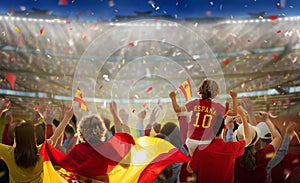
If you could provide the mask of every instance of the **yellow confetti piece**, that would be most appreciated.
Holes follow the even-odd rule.
[[[260,16],[257,18],[262,19],[263,19],[263,16]]]
[[[147,56],[150,55],[150,54],[147,50],[145,53]]]
[[[159,68],[155,66],[154,69],[155,70],[157,71],[158,69]]]
[[[198,27],[198,22],[197,22],[193,25],[196,27]]]
[[[157,11],[161,8],[158,6],[154,9]]]
[[[111,90],[112,89],[112,85],[109,85],[109,89]]]
[[[146,62],[147,61],[143,60],[143,64],[146,64]]]
[[[274,157],[274,153],[272,152],[267,154],[266,153],[266,158],[269,159],[273,158]]]
[[[151,49],[154,50],[155,50],[155,47],[152,46]]]
[[[187,63],[191,63],[191,60],[189,59],[188,58]]]
[[[290,76],[289,72],[284,78],[286,81]]]
[[[121,67],[121,64],[118,64],[118,69],[122,68]]]
[[[18,33],[22,33],[22,32],[17,26],[13,28],[15,29],[14,30]]]
[[[56,77],[56,80],[59,80],[59,77]]]
[[[125,63],[125,59],[123,57],[122,61],[122,65],[126,64]]]
[[[151,4],[152,8],[155,8],[155,5],[153,4]]]
[[[299,159],[297,158],[293,160],[292,163],[295,164],[299,162]]]
[[[260,55],[259,54],[258,59],[262,59],[263,57],[263,55]]]
[[[63,86],[66,88],[64,89],[69,89],[71,87],[67,85]]]

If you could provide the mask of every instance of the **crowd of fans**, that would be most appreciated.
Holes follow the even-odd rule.
[[[180,107],[176,102],[176,94],[171,91],[170,96],[178,120],[165,123],[159,123],[158,118],[163,106],[158,104],[152,110],[146,128],[144,122],[147,111],[143,110],[138,113],[138,121],[133,132],[128,124],[129,114],[123,109],[119,109],[116,102],[111,102],[109,108],[112,118],[111,122],[108,116],[88,115],[77,121],[72,106],[68,107],[63,104],[57,110],[51,105],[44,106],[39,103],[35,104],[31,118],[24,120],[15,120],[10,110],[11,102],[7,97],[0,100],[0,114],[4,117],[5,125],[0,146],[1,170],[1,182],[7,181],[16,182],[43,182],[43,157],[38,153],[43,143],[49,144],[51,148],[55,148],[65,154],[63,161],[53,160],[52,164],[61,166],[70,172],[75,171],[73,164],[88,164],[99,172],[104,166],[109,169],[111,165],[125,159],[121,166],[126,169],[131,157],[125,156],[128,151],[128,144],[121,144],[121,153],[116,151],[120,150],[109,143],[111,139],[118,138],[124,134],[128,137],[134,136],[139,139],[145,136],[153,136],[166,140],[181,152],[183,156],[189,156],[189,162],[166,163],[166,167],[157,173],[157,177],[153,177],[154,182],[292,182],[296,182],[299,175],[298,169],[300,165],[300,154],[288,153],[289,143],[295,134],[297,122],[288,121],[284,122],[284,131],[279,131],[272,122],[272,117],[266,112],[254,114],[252,102],[246,97],[242,97],[238,104],[236,92],[231,91],[233,105],[222,107],[212,101],[219,92],[218,84],[212,80],[204,80],[198,90],[199,99],[195,99]],[[91,179],[109,182],[108,177],[95,175]],[[75,170],[85,176],[90,175],[90,170]],[[104,156],[113,161],[100,162],[99,156]],[[55,110],[60,112],[58,120],[55,119]],[[94,159],[88,157],[97,154]],[[193,111],[191,114],[184,111]],[[174,159],[179,158],[173,154]]]

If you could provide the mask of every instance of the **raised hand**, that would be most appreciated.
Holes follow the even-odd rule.
[[[128,123],[129,115],[126,111],[125,109],[120,109],[119,111],[119,115],[124,124],[127,124]]]
[[[176,93],[177,92],[173,91],[171,92],[170,92],[169,96],[171,99],[176,98]]]
[[[139,112],[138,115],[137,115],[139,119],[144,120],[146,116],[146,110],[143,110]]]
[[[160,108],[158,105],[154,107],[150,115],[149,123],[151,123],[151,124],[155,122],[156,122],[156,121],[159,116],[160,112]]]
[[[230,90],[230,95],[232,98],[236,98],[237,96],[237,92],[236,91]]]
[[[55,116],[55,110],[53,106],[49,105],[45,108],[47,109],[43,112],[43,117],[45,124],[52,124],[53,120]]]

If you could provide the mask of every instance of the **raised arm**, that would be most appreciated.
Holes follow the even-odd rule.
[[[244,133],[244,138],[246,143],[246,147],[247,146],[251,143],[252,139],[250,131],[250,127],[248,122],[245,116],[245,112],[243,108],[240,106],[237,107],[237,112],[240,116],[242,121]]]
[[[176,93],[177,92],[173,91],[169,94],[169,96],[171,99],[173,108],[176,113],[178,113],[186,111],[185,107],[182,107],[178,105],[176,98]]]
[[[255,120],[255,115],[253,110],[253,106],[251,100],[247,97],[243,96],[242,99],[242,100],[241,104],[246,111],[247,111],[250,122],[250,124],[254,125],[255,126],[257,125],[256,118]]]
[[[230,95],[232,99],[232,110],[229,110],[227,114],[229,116],[236,116],[237,114],[237,92],[232,90],[230,90]]]
[[[61,136],[62,136],[65,129],[65,128],[71,119],[74,113],[73,107],[70,108],[66,111],[63,119],[60,123],[59,125],[54,132],[55,133],[51,136],[50,141],[49,143],[49,141],[47,142],[54,146],[55,146],[57,142],[60,137]],[[45,118],[47,118],[46,116]]]
[[[130,134],[130,130],[128,126],[123,124],[123,123],[118,113],[117,105],[116,102],[112,101],[110,104],[110,111],[113,117],[115,128],[116,133],[119,132],[125,132],[129,134]]]
[[[278,150],[281,144],[282,140],[282,138],[278,131],[276,130],[273,124],[269,118],[269,115],[265,112],[260,112],[259,114],[262,118],[263,121],[265,121],[270,131],[272,138],[272,142],[269,144],[273,145],[273,146],[275,150],[275,152]]]
[[[2,116],[3,112],[7,111],[10,107],[11,103],[9,99],[7,98],[2,98],[0,101],[0,118]]]

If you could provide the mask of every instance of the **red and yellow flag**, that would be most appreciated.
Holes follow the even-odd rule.
[[[82,93],[79,87],[78,87],[75,94],[73,101],[78,102],[78,107],[86,111],[90,111],[89,110],[87,106],[86,101],[83,99],[82,94]]]
[[[57,150],[45,142],[41,150],[41,154],[44,158],[44,182],[64,182],[65,180],[69,182],[75,181],[86,182],[116,182],[120,183],[124,182],[138,183],[153,182],[160,173],[170,164],[189,161],[189,158],[171,144],[163,139],[146,136],[133,139],[133,137],[125,133],[116,133],[113,137],[103,144],[108,147],[100,146],[100,149],[109,149],[113,152],[111,156],[106,156],[97,152],[97,146],[95,152],[86,156],[87,158],[85,162],[78,164],[71,158]],[[61,167],[59,170],[54,170],[52,163]],[[111,158],[115,152],[121,157],[119,158]]]
[[[179,87],[182,92],[184,96],[186,101],[188,101],[192,96],[192,90],[190,82],[190,80],[188,79],[186,80],[182,83],[180,87]]]

